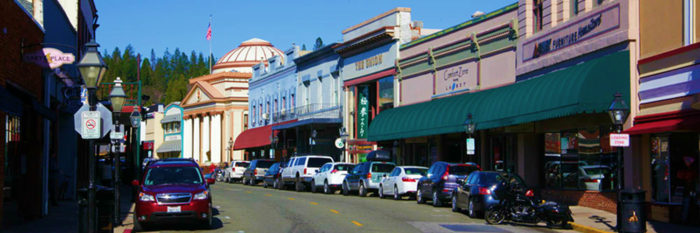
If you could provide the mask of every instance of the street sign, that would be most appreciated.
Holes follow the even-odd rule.
[[[110,139],[115,140],[119,140],[123,139],[124,135],[124,125],[120,124],[119,126],[118,124],[118,129],[115,129],[117,125],[112,125],[110,135]]]
[[[611,147],[629,147],[630,137],[630,135],[628,134],[619,134],[611,133],[610,136],[610,143]]]
[[[99,139],[101,135],[100,136],[101,126],[101,119],[99,111],[83,111],[81,114],[81,135],[83,139]]]
[[[110,110],[100,103],[97,103],[96,109],[99,114],[101,121],[95,120],[95,129],[99,130],[99,137],[96,138],[101,138],[107,135],[110,131],[111,127],[110,127],[112,120],[112,115]],[[82,113],[87,111],[91,108],[87,104],[83,104],[80,108],[74,115],[74,130],[81,135],[82,139],[87,139],[83,133],[83,129],[86,124],[83,124],[86,122],[82,122]],[[94,139],[93,137],[89,139]]]
[[[475,142],[474,138],[467,138],[466,141],[466,145],[467,155],[474,155],[475,153]]]
[[[335,147],[339,149],[342,149],[344,146],[343,140],[341,138],[337,138],[334,143]]]

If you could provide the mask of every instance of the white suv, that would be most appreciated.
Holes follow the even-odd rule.
[[[287,167],[282,172],[282,176],[283,186],[286,186],[290,184],[294,185],[296,191],[303,191],[305,188],[305,184],[309,184],[312,179],[313,175],[315,175],[318,169],[325,164],[334,162],[332,158],[328,156],[314,155],[305,156],[293,157],[289,162]]]
[[[354,168],[355,164],[349,163],[327,163],[320,168],[320,169],[313,177],[311,183],[311,191],[316,192],[322,188],[322,191],[327,194],[333,193],[335,190],[339,190],[342,184],[343,179],[348,172]]]
[[[232,161],[229,167],[226,168],[224,178],[226,182],[231,183],[233,182],[242,180],[243,175],[246,169],[249,165],[249,161]]]

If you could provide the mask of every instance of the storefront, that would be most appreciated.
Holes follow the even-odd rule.
[[[178,101],[167,106],[164,112],[164,115],[161,121],[160,121],[163,133],[163,143],[156,149],[157,158],[163,159],[166,158],[178,158],[182,157],[183,139],[182,141],[183,131],[183,110]]]

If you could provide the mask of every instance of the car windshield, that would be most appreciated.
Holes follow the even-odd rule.
[[[175,184],[201,184],[202,182],[201,173],[197,167],[155,167],[150,169],[147,173],[143,184],[147,186],[150,185]]]
[[[248,162],[237,162],[235,165],[235,167],[242,167],[246,168],[250,165],[249,164]]]
[[[427,172],[427,169],[423,168],[405,168],[405,171],[406,175],[418,175],[425,176]]]
[[[320,167],[327,163],[332,162],[332,159],[328,158],[313,158],[313,157],[308,159],[307,167]]]
[[[467,175],[472,172],[477,170],[479,169],[475,166],[463,165],[455,165],[449,167],[449,174],[454,175],[463,176]]]
[[[274,164],[274,161],[264,160],[258,160],[257,163],[256,167],[259,168],[268,168]]]
[[[395,165],[391,164],[378,163],[374,163],[372,166],[371,171],[374,172],[390,172],[394,169]]]
[[[335,166],[335,169],[339,171],[347,171],[353,169],[355,165],[340,164]]]
[[[504,179],[501,177],[496,173],[482,173],[481,177],[479,177],[479,184],[482,185],[490,186],[491,185],[496,184],[502,180]]]

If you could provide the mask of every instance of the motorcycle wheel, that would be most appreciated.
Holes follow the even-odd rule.
[[[505,215],[498,210],[488,210],[485,214],[484,218],[488,224],[501,224],[505,219]]]
[[[553,227],[564,228],[567,223],[566,221],[562,220],[553,220],[551,219],[546,221],[547,225],[547,227],[551,228]]]

